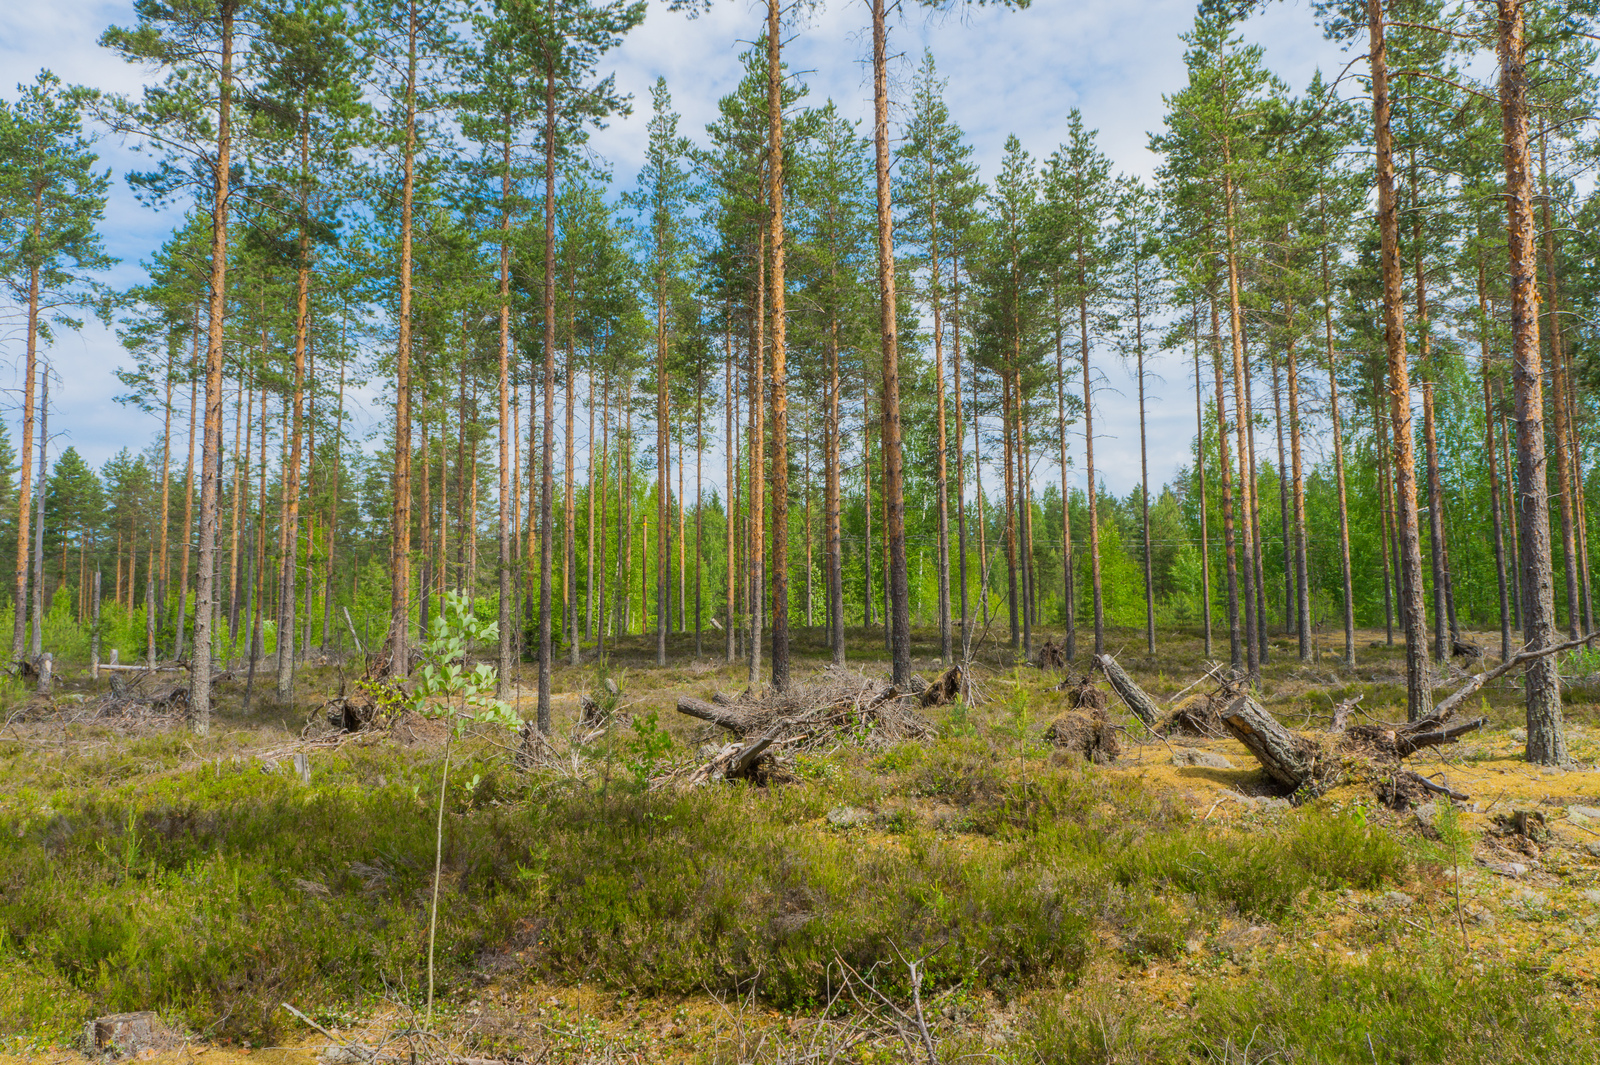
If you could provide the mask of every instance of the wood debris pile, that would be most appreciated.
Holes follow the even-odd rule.
[[[726,745],[707,763],[695,769],[686,779],[690,785],[716,779],[749,779],[761,784],[789,777],[784,765],[795,755],[850,744],[878,747],[909,739],[925,739],[934,735],[934,728],[917,710],[918,706],[934,705],[971,694],[965,672],[956,666],[944,673],[936,684],[911,693],[847,668],[833,667],[782,692],[742,693],[736,697],[718,692],[710,702],[683,695],[677,702],[678,711],[728,730],[741,740]]]
[[[1177,735],[1210,738],[1222,738],[1228,734],[1222,721],[1217,701],[1208,693],[1193,693],[1174,705],[1161,719],[1156,726],[1156,732],[1163,736]]]
[[[124,675],[112,675],[108,689],[97,697],[81,703],[77,708],[55,716],[55,720],[77,723],[98,722],[121,728],[157,728],[174,727],[187,721],[190,707],[188,686],[162,680],[152,673]]]
[[[846,668],[832,667],[809,680],[793,684],[787,692],[743,693],[737,697],[719,694],[710,702],[684,696],[677,703],[678,712],[718,725],[745,739],[775,733],[772,743],[789,753],[809,751],[853,741],[868,746],[883,746],[906,739],[931,738],[934,727],[913,708],[920,697]]]

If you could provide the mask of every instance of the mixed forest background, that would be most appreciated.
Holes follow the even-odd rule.
[[[6,345],[30,384],[0,431],[0,595],[14,655],[187,657],[196,670],[256,657],[288,696],[297,659],[357,649],[403,672],[449,590],[501,625],[498,663],[540,662],[540,723],[548,723],[549,663],[645,636],[667,657],[748,657],[752,678],[787,683],[791,633],[803,629],[842,661],[847,628],[880,634],[898,680],[909,670],[911,629],[928,630],[946,661],[987,642],[1031,656],[1048,635],[1074,655],[1116,639],[1154,650],[1162,629],[1191,627],[1247,673],[1269,655],[1361,657],[1357,627],[1409,646],[1413,717],[1424,711],[1439,663],[1483,629],[1500,657],[1594,630],[1587,488],[1594,476],[1596,254],[1594,25],[1582,4],[1405,2],[1317,5],[1320,29],[1349,43],[1350,65],[1291,86],[1237,30],[1248,11],[1203,4],[1185,38],[1188,79],[1149,142],[1161,165],[1151,181],[1118,174],[1077,110],[1061,114],[1059,144],[1008,143],[997,173],[980,174],[930,53],[889,99],[894,14],[872,2],[874,124],[852,122],[784,66],[780,43],[805,23],[777,1],[712,125],[683,129],[666,81],[631,101],[606,73],[606,53],[643,21],[641,3],[561,0],[471,6],[375,0],[138,0],[135,25],[106,29],[102,45],[153,73],[142,97],[104,96],[41,73],[0,110],[0,264],[8,305]],[[126,351],[121,401],[154,413],[162,432],[97,468],[51,443],[49,339],[90,313],[114,322]],[[125,178],[150,205],[184,212],[131,290],[105,288],[103,136],[137,144],[151,165]],[[1145,413],[1159,357],[1163,403],[1193,403],[1191,451],[1169,482],[1109,493],[1095,470],[1095,447],[1146,450]],[[650,111],[645,167],[619,175],[587,143],[595,127],[632,106]],[[1096,422],[1108,366],[1131,367],[1140,424]],[[384,416],[373,432],[354,432],[350,396],[381,396]],[[1551,733],[1530,727],[1530,756],[1558,757],[1559,697]],[[1531,667],[1530,720],[1553,672]]]

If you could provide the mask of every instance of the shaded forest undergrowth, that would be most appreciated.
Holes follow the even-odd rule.
[[[1020,1062],[1291,1061],[1589,1062],[1600,1058],[1595,1009],[1600,1000],[1600,732],[1593,732],[1596,696],[1580,685],[1568,693],[1574,769],[1544,772],[1519,761],[1520,692],[1500,685],[1474,704],[1490,727],[1410,761],[1471,798],[1397,813],[1353,783],[1292,807],[1232,738],[1152,735],[1112,698],[1121,756],[1098,766],[1052,745],[1046,735],[1071,698],[1054,672],[991,663],[973,670],[983,699],[924,709],[933,735],[891,742],[862,729],[788,758],[770,783],[676,784],[724,740],[719,729],[673,712],[677,697],[739,690],[746,671],[709,658],[659,670],[644,664],[650,648],[623,646],[603,676],[593,663],[556,671],[556,739],[534,769],[517,769],[507,741],[485,734],[459,744],[446,800],[434,1039],[399,1036],[421,1026],[444,726],[408,716],[384,730],[339,736],[321,725],[321,705],[342,683],[336,666],[304,670],[300,706],[240,715],[236,683],[224,681],[211,736],[191,736],[178,713],[95,714],[102,693],[70,667],[52,702],[17,702],[0,746],[0,1029],[10,1053],[59,1059],[93,1015],[153,1008],[219,1063],[244,1054],[293,1061],[428,1058],[745,1061],[954,1061],[973,1054]],[[1404,719],[1399,649],[1372,648],[1354,673],[1277,651],[1264,674],[1262,703],[1292,729],[1325,726],[1335,703],[1358,694],[1371,721]],[[1174,634],[1156,659],[1123,651],[1118,658],[1153,697],[1166,701],[1204,673],[1198,639]],[[874,677],[882,643],[858,634],[850,651]],[[599,724],[581,697],[617,684]],[[823,667],[822,646],[800,641],[802,673]],[[917,666],[931,680],[938,667],[919,642]],[[287,1001],[327,1030],[314,1032],[282,1007]]]

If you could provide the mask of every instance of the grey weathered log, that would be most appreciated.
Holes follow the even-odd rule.
[[[1108,654],[1095,655],[1095,664],[1103,672],[1111,686],[1139,719],[1147,725],[1153,726],[1160,716],[1160,707],[1133,680],[1121,666]]]
[[[721,706],[733,706],[736,702],[735,697],[725,692],[719,690],[713,694],[711,702]]]
[[[1335,706],[1329,731],[1335,734],[1343,732],[1347,725],[1349,715],[1353,712],[1364,696],[1364,693],[1358,693],[1353,697],[1343,701]]]
[[[1463,802],[1470,801],[1470,795],[1455,790],[1444,784],[1437,783],[1422,775],[1412,771],[1406,770],[1400,776],[1411,781],[1434,793],[1444,795],[1457,802]]]
[[[745,775],[751,770],[762,755],[778,737],[779,729],[775,727],[758,739],[744,747],[735,758],[725,774],[729,777],[736,777]]]
[[[742,735],[748,725],[744,715],[729,708],[720,706],[688,696],[680,696],[677,705],[678,712],[719,726]]]
[[[1311,778],[1312,767],[1300,738],[1281,724],[1247,694],[1237,694],[1227,702],[1220,715],[1223,722],[1231,734],[1248,748],[1274,780],[1288,788],[1297,789]]]
[[[1396,735],[1396,751],[1402,758],[1420,749],[1453,741],[1460,736],[1479,729],[1487,724],[1487,718],[1481,717],[1451,726],[1434,728],[1422,732],[1402,731]],[[1436,715],[1428,719],[1431,723],[1437,719]]]
[[[36,690],[38,694],[49,696],[52,690],[53,680],[53,654],[48,651],[40,655],[37,668],[38,676]]]
[[[84,1038],[87,1050],[91,1053],[115,1053],[128,1059],[181,1048],[185,1041],[181,1035],[169,1027],[152,1011],[140,1011],[99,1017],[87,1022]]]

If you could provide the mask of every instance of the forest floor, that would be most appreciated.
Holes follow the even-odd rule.
[[[151,1061],[231,1065],[349,1065],[360,1062],[957,1062],[1597,1062],[1600,1041],[1600,679],[1570,685],[1566,709],[1573,765],[1552,771],[1522,762],[1520,691],[1492,685],[1477,704],[1488,728],[1406,760],[1470,799],[1396,812],[1356,781],[1292,807],[1233,738],[1154,735],[1111,699],[1121,756],[1097,766],[1046,742],[1047,726],[1068,708],[1056,673],[1007,664],[991,644],[973,665],[979,700],[919,711],[933,727],[925,737],[890,741],[863,724],[786,759],[768,784],[683,782],[727,737],[674,709],[678,698],[742,690],[747,668],[724,663],[709,630],[698,658],[692,637],[673,637],[665,669],[642,639],[553,674],[555,742],[534,769],[515,767],[512,735],[474,734],[450,747],[432,1022],[426,1020],[428,933],[445,728],[409,714],[387,728],[339,735],[322,724],[322,704],[354,676],[329,663],[302,670],[294,707],[264,706],[244,716],[240,680],[222,681],[211,734],[194,737],[178,712],[119,704],[72,667],[50,701],[14,694],[0,738],[0,1061],[82,1062],[84,1022],[105,1013],[153,1009],[179,1033],[183,1048],[145,1051]],[[1292,729],[1325,728],[1335,703],[1361,693],[1364,721],[1403,721],[1402,653],[1362,631],[1354,672],[1337,662],[1338,633],[1320,634],[1317,662],[1299,663],[1292,640],[1274,639],[1261,701]],[[1207,672],[1198,634],[1163,630],[1154,656],[1137,630],[1109,633],[1108,650],[1163,704]],[[851,633],[850,666],[880,680],[888,673],[882,634]],[[578,725],[580,699],[617,684],[610,726],[589,737]],[[794,675],[808,684],[828,660],[817,630],[799,630]],[[939,674],[935,633],[917,632],[914,669],[928,680]],[[520,711],[533,714],[531,666],[517,690]]]

